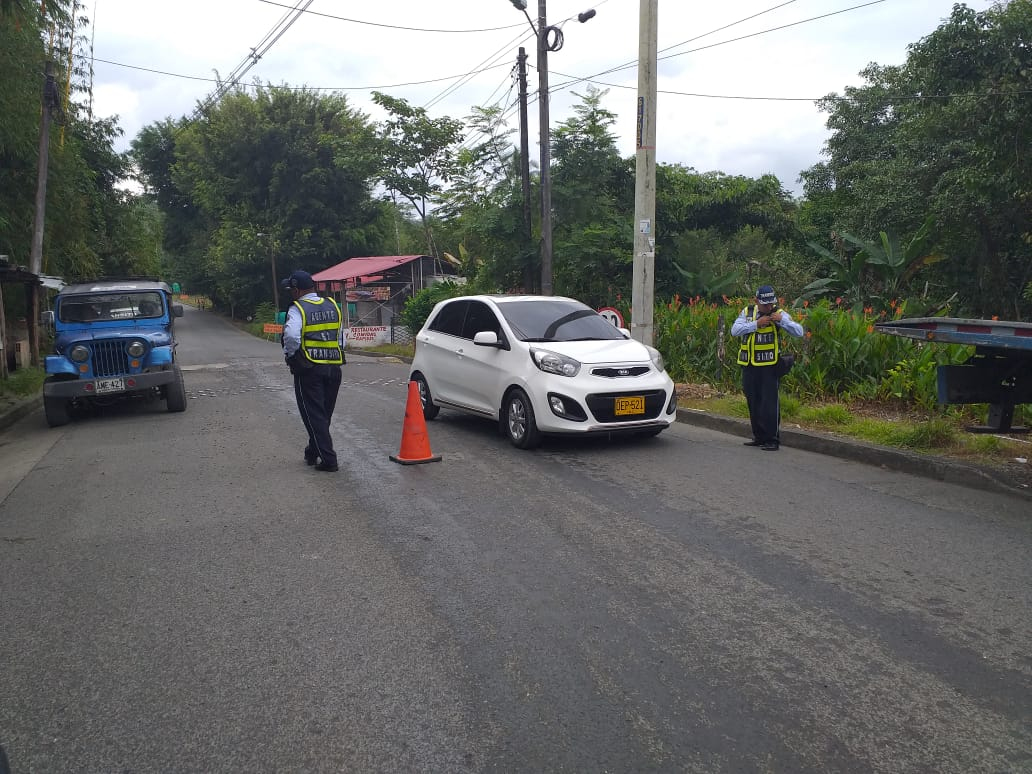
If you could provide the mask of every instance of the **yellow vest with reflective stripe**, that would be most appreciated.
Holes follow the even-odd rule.
[[[334,364],[339,365],[343,363],[343,355],[340,345],[340,332],[342,321],[340,306],[331,298],[320,298],[316,300],[298,299],[294,303],[302,315],[301,344],[300,350],[309,361],[316,364]]]
[[[777,327],[773,322],[763,328],[758,328],[755,332],[743,337],[739,351],[737,363],[740,365],[765,366],[773,365],[777,362],[780,355],[779,348],[779,337]],[[745,309],[747,321],[756,321],[760,315],[757,304]]]

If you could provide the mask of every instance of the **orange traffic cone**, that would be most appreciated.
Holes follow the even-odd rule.
[[[432,454],[427,433],[422,404],[420,399],[417,381],[410,381],[400,448],[398,455],[390,455],[389,459],[404,465],[440,461],[443,457]]]

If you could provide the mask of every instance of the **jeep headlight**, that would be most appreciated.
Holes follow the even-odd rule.
[[[646,345],[653,363],[658,371],[661,372],[665,371],[665,362],[661,353],[656,349],[650,346]]]
[[[73,361],[79,363],[87,361],[89,357],[89,349],[82,345],[76,345],[69,351],[69,358]]]
[[[145,351],[144,343],[139,340],[131,342],[127,349],[128,354],[132,357],[137,358],[143,355]]]
[[[575,359],[549,351],[532,349],[531,356],[536,366],[542,371],[568,377],[576,376],[580,369],[581,363]]]

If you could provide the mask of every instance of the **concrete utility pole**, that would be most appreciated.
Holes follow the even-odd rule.
[[[656,176],[656,127],[658,0],[640,0],[638,86],[636,146],[635,206],[631,336],[646,345],[652,345],[654,324],[654,274],[656,233],[655,220]]]
[[[530,199],[531,191],[529,155],[528,99],[526,63],[527,57],[525,48],[520,46],[518,60],[519,102],[520,130],[521,169],[523,203],[524,237],[524,249],[528,254],[532,236],[532,224]],[[534,282],[531,261],[528,255],[524,269],[523,278],[524,290],[528,293],[533,292]]]
[[[54,74],[54,64],[48,60],[45,65],[45,76],[43,92],[39,142],[37,186],[33,234],[30,255],[30,271],[38,276],[42,270],[42,252],[45,218],[50,128],[53,111],[60,106]],[[29,309],[27,310],[28,326],[31,333],[29,339],[31,363],[34,367],[40,364],[38,326],[40,304],[38,283],[31,288],[27,296]]]
[[[548,32],[546,17],[546,0],[539,0],[537,43],[539,84],[540,142],[541,226],[541,294],[546,295],[553,295],[552,226],[551,200],[549,86],[547,58],[548,48],[547,38]]]

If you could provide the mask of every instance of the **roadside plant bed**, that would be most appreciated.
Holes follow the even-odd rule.
[[[1032,436],[1019,434],[1007,435],[971,433],[965,428],[979,424],[984,414],[977,406],[953,407],[943,412],[927,411],[899,401],[858,400],[847,403],[828,401],[805,401],[783,390],[781,402],[783,426],[843,435],[879,445],[946,457],[979,465],[1001,466],[1022,471],[1024,478],[1032,488]],[[676,387],[680,407],[701,410],[724,416],[748,419],[748,410],[741,392],[730,393],[705,383],[677,383]]]

